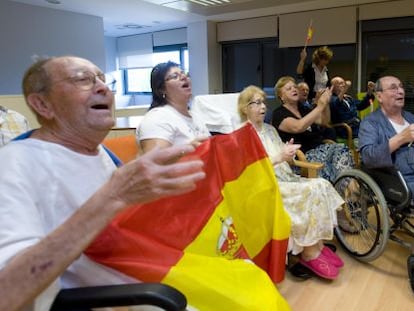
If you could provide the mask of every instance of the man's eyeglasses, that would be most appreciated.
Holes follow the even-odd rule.
[[[257,107],[262,105],[263,103],[266,107],[266,102],[263,100],[255,100],[257,101],[252,101],[247,104],[247,106]]]
[[[177,71],[179,72],[175,72],[168,75],[165,79],[165,81],[175,80],[179,80],[183,77],[189,77],[189,73],[185,73],[184,71]]]
[[[384,88],[380,91],[386,91],[388,90],[392,92],[396,92],[401,88],[403,90],[404,90],[404,86],[401,84],[391,84],[389,87],[385,88]]]
[[[65,81],[69,81],[73,84],[78,88],[82,90],[90,90],[94,88],[98,79],[106,85],[111,91],[115,91],[116,80],[112,76],[108,75],[108,82],[105,73],[100,73],[96,74],[88,71],[82,71],[71,77],[69,77],[58,81],[54,83]]]

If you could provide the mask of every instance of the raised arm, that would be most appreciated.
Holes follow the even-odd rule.
[[[296,69],[296,73],[299,75],[302,75],[304,70],[304,66],[306,59],[307,55],[306,48],[303,48],[300,54],[300,59]]]
[[[319,124],[326,125],[330,124],[331,120],[331,114],[330,107],[329,103],[332,95],[332,87],[328,88],[321,94],[318,97],[316,101],[317,105],[321,105],[325,107],[322,111],[321,116],[320,114],[320,119],[315,122]]]
[[[315,123],[319,124],[325,120],[327,116],[325,115],[330,112],[325,110],[328,104],[328,100],[325,99],[330,97],[330,90],[325,96],[324,96],[319,99],[315,108],[307,114],[301,118],[297,119],[292,117],[288,117],[283,120],[279,125],[279,129],[285,132],[292,133],[301,133],[305,131],[308,127]]]

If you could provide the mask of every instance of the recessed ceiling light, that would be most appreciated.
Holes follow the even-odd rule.
[[[116,28],[121,30],[124,29],[140,29],[149,27],[150,26],[141,25],[133,23],[125,23],[127,24],[117,25],[115,26]]]
[[[44,0],[47,2],[53,4],[61,4],[61,1],[57,0]]]
[[[186,1],[191,2],[205,6],[215,6],[220,5],[229,4],[232,2],[229,0],[188,0]]]

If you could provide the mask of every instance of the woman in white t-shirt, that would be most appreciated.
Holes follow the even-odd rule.
[[[192,116],[188,108],[188,104],[192,95],[191,81],[188,75],[182,71],[178,64],[171,62],[156,64],[151,73],[151,84],[153,99],[150,109],[146,114],[136,131],[137,140],[144,153],[150,150],[156,146],[163,147],[179,144],[189,144],[198,145],[201,141],[206,139],[210,134],[208,130],[204,124]]]

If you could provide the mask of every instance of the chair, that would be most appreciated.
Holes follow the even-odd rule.
[[[379,257],[383,252],[389,239],[396,242],[409,249],[411,253],[407,260],[407,267],[410,285],[414,292],[414,241],[403,240],[403,236],[414,238],[414,225],[409,216],[410,208],[412,208],[412,195],[400,172],[393,167],[370,169],[362,166],[361,170],[352,169],[341,173],[334,183],[335,188],[345,200],[344,208],[346,216],[356,230],[352,232],[340,226],[335,228],[335,234],[342,247],[351,255],[361,261],[368,262],[372,261]]]
[[[201,95],[195,96],[191,108],[192,115],[195,116],[205,124],[209,131],[213,134],[217,133],[226,134],[233,131],[242,123],[237,109],[237,102],[239,93],[227,93],[225,94],[217,94]]]
[[[344,128],[346,132],[347,133],[346,138],[336,138],[336,142],[339,143],[343,143],[347,145],[351,152],[353,156],[356,167],[359,167],[360,163],[360,156],[358,151],[354,143],[353,138],[353,132],[351,127],[346,123],[339,123],[335,124],[332,124],[329,126],[335,129],[340,128]]]
[[[179,291],[172,287],[164,284],[156,283],[139,283],[135,284],[117,285],[66,289],[60,291],[53,304],[50,311],[86,311],[92,308],[113,307],[125,306],[146,305],[156,306],[168,311],[182,311],[186,309],[187,303],[186,297]]]
[[[301,171],[301,176],[311,178],[315,178],[319,176],[319,170],[323,168],[323,164],[322,163],[314,162],[308,162],[304,154],[301,150],[296,150],[296,157],[298,158],[293,160],[293,165],[299,167]]]
[[[128,134],[128,135],[116,137],[107,138],[103,141],[103,145],[113,152],[124,164],[136,158],[139,153],[139,148],[136,139],[135,134]]]

